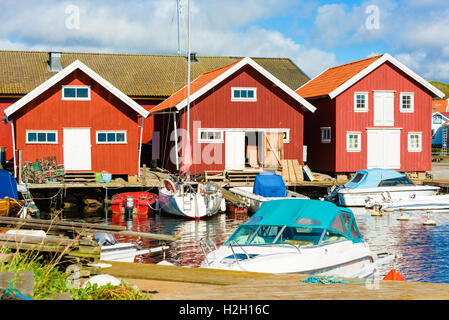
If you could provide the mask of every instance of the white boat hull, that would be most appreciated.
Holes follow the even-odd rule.
[[[390,196],[392,201],[396,201],[418,197],[429,196],[436,195],[439,190],[439,187],[429,186],[402,186],[400,187],[382,187],[359,189],[342,188],[337,193],[337,204],[343,206],[349,207],[354,206],[365,206],[368,201],[375,202],[383,202],[385,193]]]
[[[381,203],[381,210],[387,212],[392,211],[396,211],[401,209],[410,211],[414,210],[425,211],[423,210],[440,211],[445,211],[449,210],[449,195],[436,195],[434,196],[429,196],[417,197],[414,199],[406,199],[394,202],[387,203]]]
[[[140,250],[135,244],[129,243],[117,243],[113,245],[101,246],[100,260],[105,261],[131,262],[134,262],[135,257],[140,255],[147,254],[150,252],[148,249]]]
[[[159,192],[159,205],[164,212],[174,215],[190,218],[195,218],[199,219],[204,217],[211,216],[219,212],[221,204],[223,198],[220,191],[211,195],[207,195],[203,193],[185,193],[182,195],[178,192],[172,192],[162,187]]]
[[[284,244],[282,245],[254,245],[232,246],[224,245],[207,255],[200,267],[207,268],[241,271],[271,273],[293,273],[327,275],[331,275],[345,277],[357,277],[364,278],[369,277],[375,272],[368,267],[373,263],[374,259],[367,244],[363,243],[353,243],[350,241],[342,241],[322,246],[300,247],[296,247]],[[246,253],[251,257],[248,260]]]
[[[287,197],[264,197],[256,194],[252,192],[253,187],[234,187],[229,189],[229,191],[242,197],[246,202],[248,206],[250,211],[254,213],[259,209],[263,202],[275,200],[292,199],[296,199],[300,198],[304,199],[308,199],[308,197],[295,192],[288,191]]]

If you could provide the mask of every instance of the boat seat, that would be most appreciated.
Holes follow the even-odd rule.
[[[299,246],[308,245],[312,245],[315,243],[310,241],[293,240],[284,240],[283,242],[295,245],[301,245]]]

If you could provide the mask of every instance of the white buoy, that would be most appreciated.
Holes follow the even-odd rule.
[[[436,226],[436,221],[432,219],[431,220],[431,216],[430,212],[427,212],[427,218],[423,223],[423,225],[430,226]]]
[[[410,219],[408,215],[403,213],[402,208],[400,211],[400,216],[396,218],[398,219],[396,220],[403,221],[408,221]]]

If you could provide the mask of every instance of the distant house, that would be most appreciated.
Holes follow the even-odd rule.
[[[198,174],[205,171],[240,170],[262,168],[278,168],[283,159],[297,159],[299,163],[303,164],[303,135],[304,113],[312,114],[316,108],[251,58],[246,57],[224,67],[204,73],[191,82],[191,95],[189,100],[190,112],[187,113],[187,87],[183,88],[149,111],[155,116],[155,130],[161,130],[161,141],[167,142],[160,151],[165,159],[172,158],[167,167],[175,170],[186,163],[182,149],[178,157],[177,149],[184,146],[186,137],[181,137],[181,141],[174,139],[172,134],[187,129],[188,114],[190,121],[189,132],[191,141],[192,163],[189,173]]]
[[[432,114],[432,146],[435,147],[441,147],[442,145],[443,139],[442,141],[443,135],[443,124],[449,121],[449,112],[436,112]]]
[[[423,172],[431,169],[431,131],[432,97],[442,98],[445,94],[388,54],[383,54],[328,69],[295,91],[314,105],[317,109],[314,115],[305,114],[305,143],[308,149],[308,164],[312,170],[331,173],[343,176],[361,169],[380,167],[410,172]]]
[[[160,103],[185,86],[187,65],[186,56],[176,55],[120,54],[98,53],[18,51],[0,51],[0,115],[7,108],[78,59],[98,75],[147,111]],[[292,90],[310,80],[289,58],[253,58],[252,59]],[[157,161],[159,165],[163,165],[166,159],[158,158],[158,147],[152,148],[153,142],[158,143],[159,133],[154,131],[154,118],[152,115],[144,119],[144,123],[142,135],[142,163],[150,164],[152,160]],[[241,59],[241,57],[217,56],[193,56],[191,67],[192,80],[204,73],[223,67]],[[15,129],[4,119],[6,123],[0,122],[0,147],[6,147],[6,159],[12,162],[14,151],[20,148],[12,144],[12,133]],[[159,128],[162,124],[156,124]]]
[[[447,100],[432,100],[432,113],[438,112],[442,113],[445,112],[449,112],[448,104],[449,100],[449,99]]]
[[[8,107],[4,111],[7,122],[13,125],[12,142],[16,149],[21,149],[22,161],[33,162],[44,157],[55,156],[58,163],[63,163],[66,171],[100,171],[105,170],[113,174],[138,174],[140,166],[140,160],[139,156],[143,126],[143,119],[148,116],[149,112],[80,61],[77,60],[54,75]]]

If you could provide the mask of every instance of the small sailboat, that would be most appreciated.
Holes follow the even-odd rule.
[[[220,211],[225,211],[225,206],[224,199],[219,189],[214,185],[206,183],[184,181],[175,184],[172,180],[166,179],[164,182],[164,187],[159,190],[159,205],[164,212],[174,215],[183,217],[199,219],[214,215]]]
[[[308,199],[308,197],[304,195],[288,190],[281,176],[270,172],[265,172],[255,176],[254,186],[233,187],[228,190],[243,198],[248,206],[251,212],[256,212],[264,202],[273,200],[290,199],[298,199],[296,198]]]
[[[163,212],[179,216],[198,219],[216,214],[224,204],[224,199],[220,191],[216,186],[209,184],[190,181],[190,177],[189,170],[192,164],[192,154],[190,138],[190,66],[191,59],[190,48],[190,5],[188,0],[188,6],[187,10],[188,14],[187,47],[187,58],[188,62],[187,75],[187,127],[186,129],[187,137],[182,140],[184,144],[183,149],[183,157],[182,166],[180,170],[181,177],[186,177],[180,182],[175,184],[174,182],[168,179],[164,180],[164,186],[159,189],[159,204]],[[178,163],[175,164],[178,168]]]

